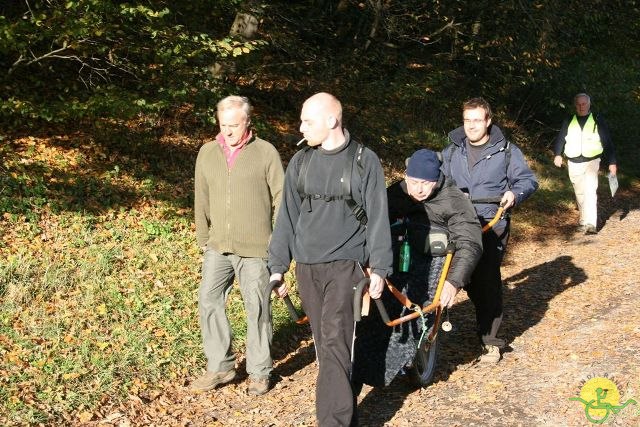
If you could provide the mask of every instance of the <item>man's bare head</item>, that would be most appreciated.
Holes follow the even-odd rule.
[[[333,118],[340,124],[342,120],[342,106],[339,100],[334,96],[328,93],[324,92],[320,92],[312,96],[305,101],[305,104],[313,105],[321,111],[328,117]]]
[[[585,93],[580,93],[574,96],[574,105],[578,116],[585,116],[589,114],[591,105],[591,99],[589,95]]]
[[[340,101],[334,96],[328,93],[321,92],[312,96],[305,101],[302,108],[300,130],[310,146],[314,146],[319,145],[329,139],[333,139],[338,135],[343,138],[342,129],[342,107]]]

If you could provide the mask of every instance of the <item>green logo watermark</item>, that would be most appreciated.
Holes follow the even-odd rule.
[[[572,401],[577,401],[584,405],[584,412],[588,421],[595,424],[602,424],[612,415],[616,415],[626,407],[630,405],[635,405],[638,403],[633,399],[628,399],[624,402],[620,404],[620,393],[617,386],[612,380],[602,377],[594,377],[585,382],[581,389],[579,397],[572,397],[568,399]]]

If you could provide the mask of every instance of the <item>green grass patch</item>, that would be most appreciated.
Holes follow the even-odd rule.
[[[107,150],[90,142],[28,139],[11,141],[11,150],[4,149],[2,197],[4,214],[0,220],[0,253],[4,261],[0,266],[0,352],[2,356],[0,398],[5,402],[0,417],[1,424],[55,424],[84,411],[90,411],[106,400],[156,392],[169,382],[182,382],[201,371],[205,365],[198,322],[197,303],[202,255],[196,245],[190,198],[195,148],[186,148],[180,155],[194,154],[188,164],[172,165],[175,159],[158,160],[152,146],[139,146],[137,150],[107,154]],[[242,352],[246,333],[243,306],[236,286],[229,301],[228,311],[235,338],[234,349]],[[282,303],[274,303],[274,322],[279,334],[294,329]],[[103,153],[110,161],[97,163],[93,156],[78,156],[81,146],[94,153]],[[41,166],[30,171],[21,167],[28,162]],[[157,164],[163,164],[171,170],[164,175]],[[131,163],[125,170],[113,165]],[[65,169],[64,179],[55,172]]]

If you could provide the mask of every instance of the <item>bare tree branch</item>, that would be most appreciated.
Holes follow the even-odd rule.
[[[374,21],[372,24],[370,32],[364,47],[363,51],[367,50],[371,43],[371,40],[375,37],[381,18],[383,11],[382,1],[380,0],[375,1],[369,0],[369,4],[373,7],[374,11]]]
[[[28,50],[32,58],[31,60],[22,53],[8,70],[8,74],[11,74],[21,65],[27,66],[51,59],[69,60],[79,63],[80,67],[78,71],[80,79],[86,87],[95,85],[94,78],[96,77],[106,82],[111,75],[110,70],[116,70],[130,75],[136,77],[134,73],[124,65],[115,63],[112,59],[108,60],[103,58],[92,56],[88,58],[83,58],[75,53],[76,48],[68,46],[65,41],[63,46],[39,56],[30,49]],[[92,44],[91,39],[81,39],[74,43],[75,47],[84,44]],[[88,71],[88,80],[84,77]],[[104,62],[106,65],[99,65]]]
[[[48,58],[54,57],[61,58],[60,53],[65,51],[69,49],[66,45],[58,49],[53,50],[39,57],[37,56],[30,50],[31,55],[34,56],[32,60],[27,61],[27,59],[21,54],[17,61],[14,62],[8,72],[9,76],[13,72],[17,65],[21,63],[26,63],[27,66],[41,61]],[[79,41],[81,44],[84,40],[84,39]]]
[[[25,0],[26,5],[32,17],[35,16],[32,10],[28,1],[29,0]]]
[[[12,65],[9,69],[7,74],[11,74],[14,68],[19,64],[25,60],[24,56],[21,53],[20,56],[18,58]]]

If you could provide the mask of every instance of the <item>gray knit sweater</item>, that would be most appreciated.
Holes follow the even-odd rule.
[[[231,253],[245,257],[266,257],[269,239],[272,231],[273,219],[280,202],[284,176],[284,172],[279,154],[273,145],[259,138],[254,138],[242,148],[231,169],[227,167],[226,159],[222,149],[216,141],[207,142],[201,147],[196,161],[195,174],[195,201],[194,206],[197,241],[200,247],[206,246],[220,253]]]

